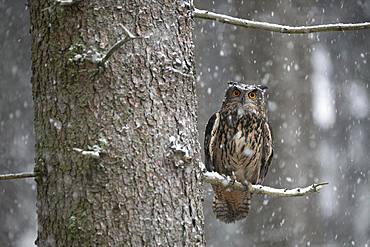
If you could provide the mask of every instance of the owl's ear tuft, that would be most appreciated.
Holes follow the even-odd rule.
[[[264,85],[257,85],[257,86],[260,90],[264,91],[268,90],[268,86]]]
[[[228,83],[229,88],[230,87],[238,85],[238,82],[230,81]]]

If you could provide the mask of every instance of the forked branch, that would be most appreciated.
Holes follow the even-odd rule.
[[[366,29],[370,29],[370,22],[347,24],[340,23],[308,26],[289,26],[264,22],[254,21],[229,16],[222,14],[220,14],[205,10],[195,9],[192,15],[197,18],[206,19],[217,21],[223,23],[234,25],[242,27],[262,30],[282,33],[297,34],[304,34],[318,32],[350,31]]]
[[[130,32],[123,24],[120,25],[123,30],[125,34],[125,37],[122,39],[116,42],[101,59],[96,59],[96,63],[100,64],[104,64],[112,55],[113,53],[119,49],[122,45],[131,40],[139,38]]]
[[[237,190],[245,190],[249,189],[252,192],[258,194],[263,194],[271,196],[284,197],[291,197],[304,196],[310,193],[319,192],[324,186],[328,184],[327,182],[315,184],[302,188],[286,189],[279,189],[261,185],[256,185],[248,184],[248,188],[244,185],[236,181],[234,181],[228,177],[225,177],[216,172],[205,172],[203,175],[203,180],[213,185],[219,185]]]

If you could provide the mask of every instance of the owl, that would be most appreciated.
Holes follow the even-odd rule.
[[[205,163],[207,171],[215,171],[222,175],[229,176],[237,181],[246,185],[246,181],[253,184],[261,184],[265,178],[273,156],[273,139],[270,125],[267,118],[266,103],[266,86],[245,84],[238,82],[230,82],[226,91],[224,99],[220,110],[211,116],[206,127],[204,147],[205,153]],[[252,194],[248,190],[244,191],[233,190],[219,185],[213,185],[214,196],[213,205],[213,209],[214,213],[218,219],[226,223],[230,223],[242,219],[246,217],[250,208],[250,201]]]

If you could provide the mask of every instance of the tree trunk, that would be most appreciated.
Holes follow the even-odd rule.
[[[32,59],[32,79],[35,115],[37,191],[38,225],[37,246],[187,246],[204,245],[203,230],[202,195],[199,163],[200,159],[197,127],[195,81],[194,76],[191,9],[191,3],[167,0],[159,1],[142,0],[120,1],[79,1],[71,5],[54,4],[58,1],[37,0],[29,2],[31,9]],[[96,58],[105,54],[125,34],[122,24],[139,38],[127,42],[113,54],[104,66],[96,63]]]

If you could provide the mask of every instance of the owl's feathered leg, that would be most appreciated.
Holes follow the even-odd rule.
[[[215,194],[213,204],[213,210],[217,218],[222,221],[226,223],[231,223],[235,221],[240,220],[246,217],[249,211],[250,207],[250,202],[252,194],[248,191],[242,191],[232,190],[218,185],[214,185],[213,188]]]

